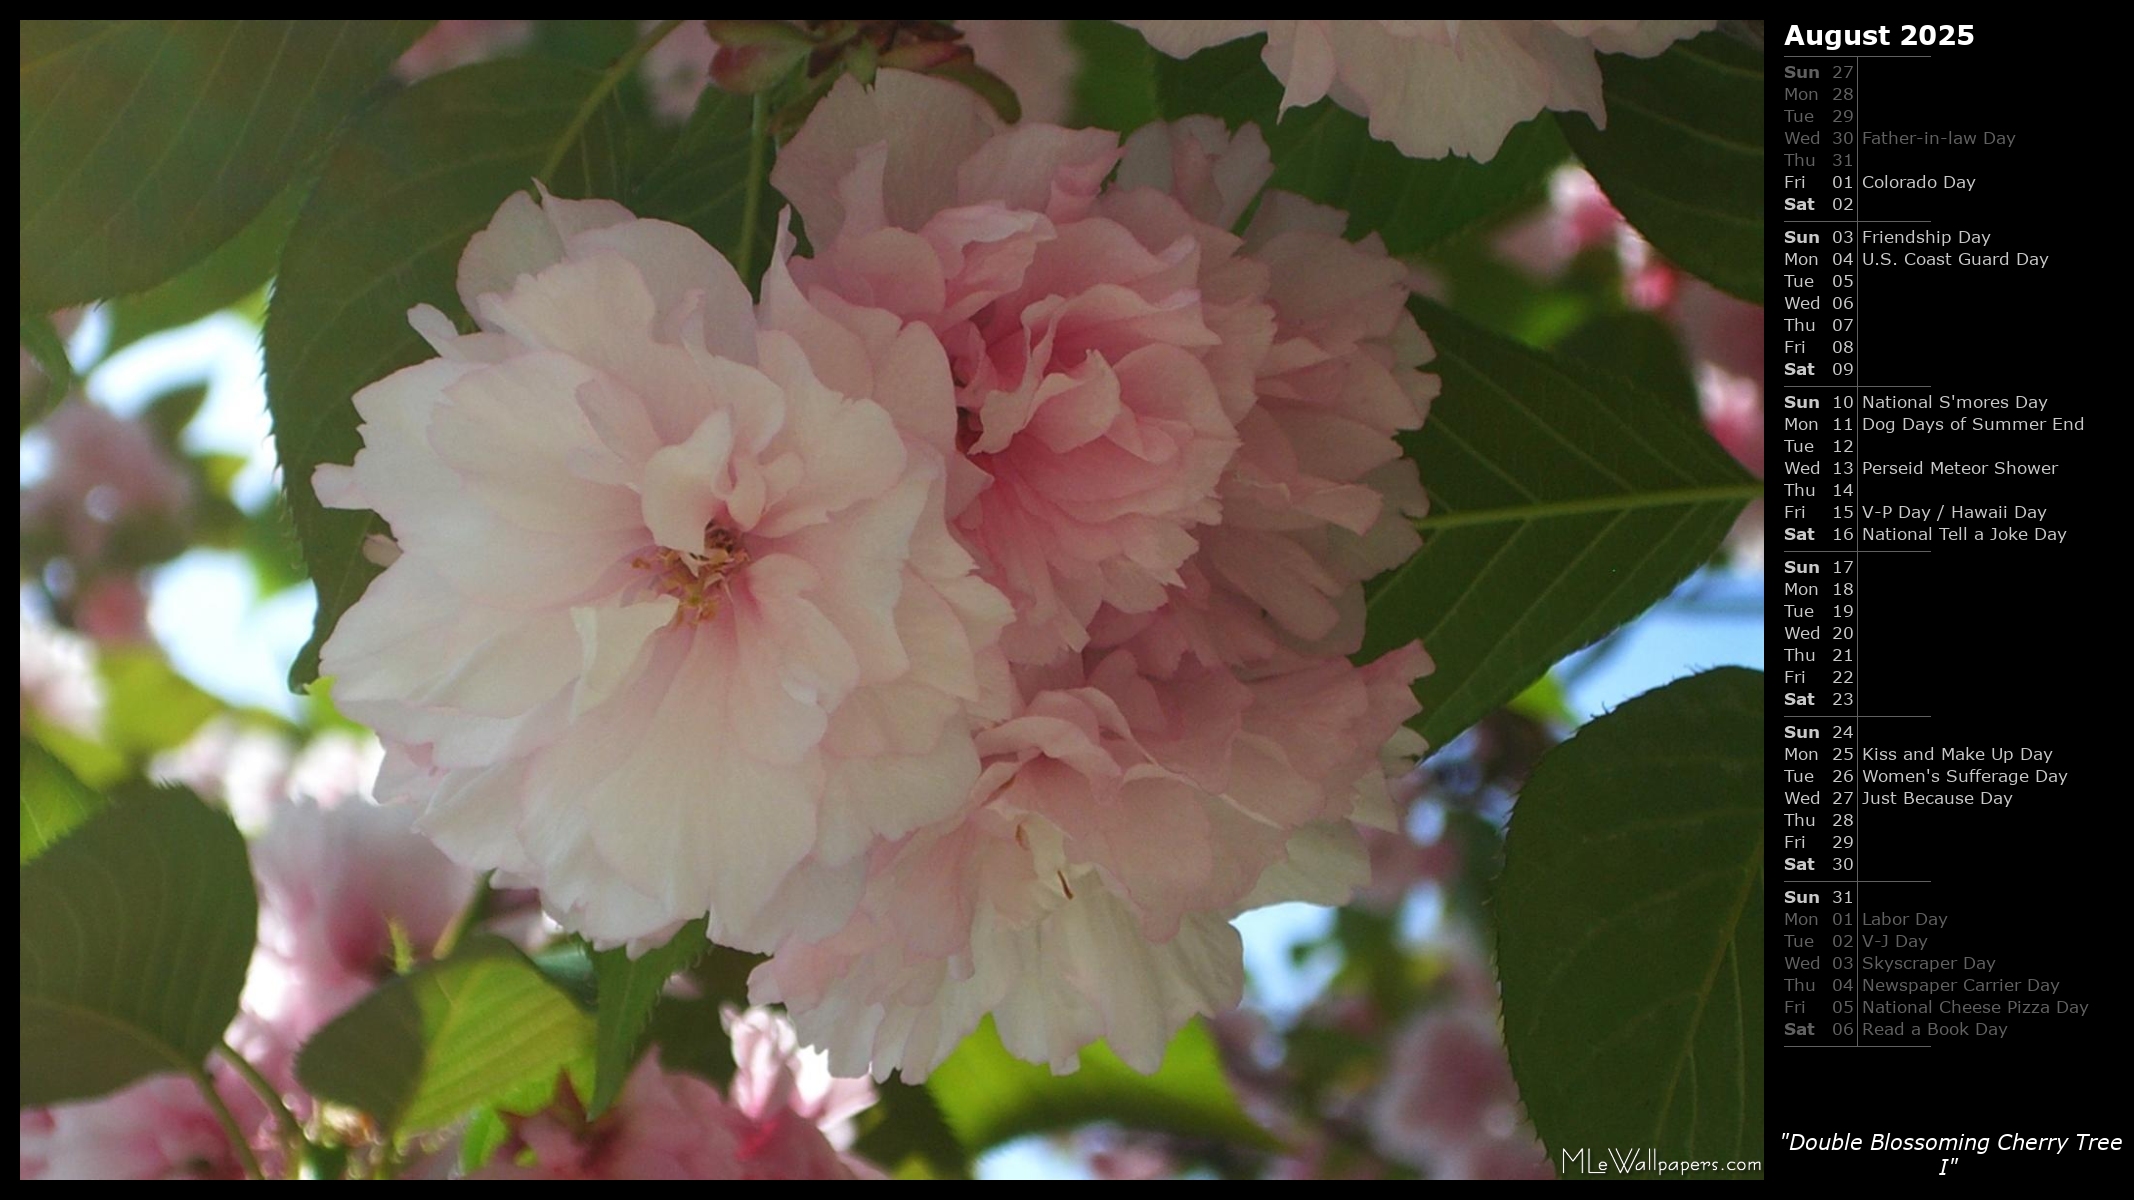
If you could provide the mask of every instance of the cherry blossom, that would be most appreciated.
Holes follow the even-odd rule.
[[[559,1179],[708,1179],[775,1180],[883,1178],[879,1168],[850,1153],[851,1118],[874,1104],[875,1090],[865,1081],[831,1079],[820,1056],[798,1046],[791,1026],[773,1012],[757,1009],[725,1017],[733,1038],[736,1073],[726,1095],[701,1078],[666,1069],[650,1054],[634,1069],[611,1110],[589,1122],[569,1104],[515,1123],[513,1139],[478,1178]]]
[[[191,1078],[176,1074],[150,1076],[102,1098],[20,1111],[19,1174],[20,1179],[82,1180],[243,1179],[243,1164],[214,1111]],[[212,1073],[217,1094],[228,1105],[263,1166],[278,1165],[279,1149],[264,1105],[234,1073],[218,1065]]]
[[[50,469],[21,494],[20,515],[25,540],[41,539],[60,549],[80,568],[87,569],[129,551],[117,543],[122,536],[161,529],[183,529],[190,523],[193,484],[184,471],[146,426],[84,399],[62,405],[41,426],[41,434],[50,441]]]
[[[765,282],[765,311],[800,310],[858,337],[920,326],[941,338],[958,386],[955,412],[896,407],[909,432],[952,452],[952,527],[1017,609],[1004,640],[1017,707],[974,737],[983,765],[966,812],[873,850],[859,911],[832,936],[788,939],[752,981],[756,999],[781,1001],[838,1072],[923,1077],[988,1013],[1011,1052],[1066,1072],[1097,1037],[1137,1068],[1153,1071],[1180,1024],[1235,1004],[1243,977],[1232,914],[1285,899],[1343,902],[1368,870],[1353,820],[1391,818],[1380,751],[1417,709],[1409,685],[1429,664],[1412,645],[1358,668],[1363,579],[1406,557],[1423,497],[1392,436],[1419,425],[1435,383],[1417,369],[1431,350],[1404,310],[1407,272],[1374,242],[1344,242],[1340,214],[1270,193],[1244,236],[1231,233],[1272,169],[1256,131],[1232,136],[1210,119],[1150,129],[1122,148],[1111,133],[1026,124],[1003,130],[973,97],[942,81],[883,71],[872,90],[840,82],[782,155],[774,180],[806,221],[815,253],[775,263]]]
[[[742,945],[841,920],[857,894],[864,848],[955,812],[979,771],[968,733],[989,646],[1008,613],[943,524],[944,462],[935,447],[901,433],[883,403],[949,406],[948,364],[931,332],[914,327],[878,345],[807,349],[790,332],[759,328],[747,291],[729,265],[687,229],[633,218],[617,204],[514,196],[468,247],[460,267],[461,296],[481,328],[465,336],[426,306],[410,318],[440,353],[357,394],[366,445],[351,468],[321,467],[315,485],[328,504],[373,508],[390,523],[400,554],[342,620],[321,656],[342,709],[377,728],[388,749],[378,794],[424,804],[420,827],[459,861],[538,888],[559,920],[605,943],[659,938],[708,909],[716,937]]]
[[[96,670],[95,644],[78,634],[60,628],[26,606],[20,609],[20,714],[26,727],[33,717],[81,736],[95,736],[101,725],[105,700],[104,689]]]
[[[259,939],[243,999],[245,1010],[272,1028],[286,1046],[297,1045],[393,973],[393,929],[418,953],[433,947],[473,895],[476,878],[412,830],[413,809],[379,806],[360,796],[329,807],[304,798],[279,806],[265,832],[251,843],[251,860],[260,895]]]
[[[1371,133],[1413,157],[1431,158],[1457,154],[1485,161],[1494,156],[1512,127],[1546,110],[1583,112],[1604,127],[1606,119],[1596,52],[1651,57],[1677,40],[1714,28],[1714,21],[1199,20],[1121,22],[1140,30],[1158,50],[1178,58],[1217,44],[1264,33],[1268,39],[1261,58],[1284,86],[1282,111],[1326,98],[1369,119]]]
[[[801,215],[817,252],[766,281],[766,307],[803,297],[825,309],[875,308],[935,332],[947,351],[958,400],[954,410],[898,414],[969,466],[951,483],[949,515],[1018,614],[1002,643],[1014,662],[1050,663],[1087,645],[1089,621],[1102,605],[1143,613],[1159,606],[1197,545],[1191,530],[1220,518],[1216,485],[1238,442],[1233,416],[1251,405],[1250,369],[1268,332],[1264,270],[1237,260],[1238,238],[1191,219],[1177,202],[1145,189],[1098,194],[1122,154],[1112,133],[1029,124],[1001,130],[975,96],[954,84],[905,72],[882,72],[872,90],[842,79],[782,153],[772,179]]]
[[[392,70],[403,81],[412,82],[458,67],[496,57],[519,50],[532,40],[534,32],[533,22],[526,20],[438,20],[397,59]]]

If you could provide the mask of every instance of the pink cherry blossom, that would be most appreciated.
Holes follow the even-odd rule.
[[[876,1091],[866,1079],[833,1078],[825,1054],[802,1046],[792,1025],[782,1016],[763,1008],[726,1014],[737,1070],[728,1091],[738,1139],[737,1156],[746,1179],[825,1179],[882,1178],[879,1168],[848,1152],[855,1134],[852,1119],[876,1103]]]
[[[289,798],[289,775],[297,749],[288,735],[225,714],[210,719],[182,744],[153,758],[148,773],[153,782],[181,784],[225,808],[242,831],[252,834],[265,829]]]
[[[1121,156],[1114,134],[1031,124],[1001,130],[974,95],[952,82],[885,70],[871,90],[841,79],[781,154],[772,180],[801,213],[816,254],[789,264],[792,289],[820,307],[865,306],[935,331],[948,353],[959,405],[953,429],[928,413],[930,440],[962,452],[975,471],[951,483],[950,510],[957,529],[1017,609],[1003,644],[1012,661],[1044,664],[1081,649],[1100,605],[1143,613],[1158,607],[1197,546],[1193,531],[1220,518],[1216,485],[1238,442],[1235,417],[1251,406],[1251,369],[1269,334],[1265,270],[1239,258],[1240,240],[1151,189],[1099,190]],[[766,281],[767,298],[786,285],[780,271]]]
[[[1758,479],[1764,475],[1764,308],[1738,299],[1694,278],[1685,280],[1667,315],[1680,332],[1695,367],[1702,414],[1706,428],[1720,444]],[[1732,565],[1740,571],[1760,572],[1764,560],[1765,501],[1759,497],[1746,507],[1727,535],[1726,545]]]
[[[24,539],[45,538],[82,570],[102,561],[118,532],[159,526],[181,529],[189,522],[193,488],[189,477],[147,427],[85,400],[74,400],[60,407],[39,428],[50,444],[50,467],[43,477],[20,494],[20,516]]]
[[[1278,191],[1265,196],[1244,238],[1244,253],[1269,271],[1274,336],[1255,370],[1256,403],[1239,420],[1241,445],[1220,486],[1224,520],[1201,534],[1202,549],[1182,589],[1153,621],[1108,612],[1100,645],[1132,637],[1150,662],[1167,662],[1189,651],[1208,661],[1260,665],[1294,654],[1353,653],[1363,637],[1361,582],[1407,559],[1420,544],[1410,521],[1426,513],[1426,497],[1393,437],[1420,426],[1439,381],[1419,370],[1433,351],[1405,308],[1409,293],[1406,269],[1386,255],[1375,234],[1356,244],[1342,239],[1343,214]],[[1249,128],[1231,139],[1211,117],[1146,128],[1131,139],[1120,182],[1166,189],[1212,221],[1234,222],[1267,178],[1265,146]]]
[[[1682,272],[1655,252],[1639,233],[1627,223],[1590,174],[1576,165],[1564,165],[1550,176],[1548,205],[1534,216],[1514,223],[1495,236],[1498,254],[1537,278],[1553,281],[1560,278],[1579,254],[1597,250],[1614,256],[1621,272],[1624,300],[1633,307],[1646,310],[1666,309],[1684,283]]]
[[[1714,28],[1714,21],[1199,20],[1121,22],[1141,31],[1158,50],[1178,58],[1217,44],[1264,33],[1268,39],[1261,58],[1284,86],[1283,111],[1331,96],[1338,105],[1368,118],[1372,134],[1413,157],[1433,158],[1455,153],[1485,161],[1494,156],[1512,127],[1547,110],[1583,112],[1604,127],[1606,119],[1596,52],[1652,57],[1677,40]]]
[[[365,448],[351,468],[321,468],[320,496],[386,517],[396,553],[324,649],[339,703],[385,738],[378,793],[424,801],[420,827],[458,860],[539,889],[551,913],[600,942],[647,942],[707,908],[718,940],[777,951],[753,982],[758,998],[782,1000],[837,1073],[924,1076],[988,1013],[1013,1053],[1068,1071],[1093,1039],[1149,1071],[1184,1020],[1234,1005],[1242,980],[1234,913],[1283,899],[1341,903],[1367,874],[1356,821],[1391,822],[1383,752],[1417,707],[1410,686],[1429,661],[1412,645],[1359,668],[1361,581],[1412,551],[1423,495],[1394,438],[1420,424],[1435,382],[1418,370],[1431,351],[1405,310],[1408,273],[1374,241],[1346,243],[1341,214],[1261,190],[1271,168],[1263,141],[1204,120],[1117,137],[1032,123],[1004,130],[972,92],[942,80],[883,70],[872,89],[841,79],[781,153],[774,180],[806,221],[811,257],[782,234],[756,310],[729,268],[690,234],[603,203],[514,198],[466,250],[460,292],[481,331],[464,336],[427,308],[413,318],[441,355],[360,392]],[[751,1121],[737,1153],[787,1163],[816,1162],[823,1111],[772,1102],[743,1082],[733,1101]],[[742,1053],[786,1054],[758,1030]]]
[[[1626,227],[1624,220],[1590,174],[1580,167],[1567,165],[1550,174],[1547,205],[1532,216],[1509,225],[1495,237],[1495,247],[1502,257],[1540,279],[1558,278],[1578,254],[1592,249],[1613,249],[1617,238]]]
[[[274,1029],[285,1044],[296,1046],[393,972],[392,926],[397,925],[412,947],[424,952],[434,945],[474,893],[475,875],[454,863],[412,829],[413,809],[380,806],[359,797],[328,807],[303,798],[279,807],[266,831],[251,844],[251,859],[260,897],[259,942],[243,999],[246,1010]]]
[[[800,1044],[792,1024],[778,1013],[759,1008],[725,1015],[725,1023],[732,1040],[737,1071],[729,1089],[731,1103],[745,1118],[762,1123],[789,1114],[817,1128],[835,1149],[849,1149],[855,1132],[851,1120],[876,1102],[876,1090],[866,1078],[841,1079],[832,1075],[825,1055]]]
[[[526,20],[439,20],[395,61],[393,73],[405,82],[413,82],[458,67],[504,55],[520,49],[533,39],[533,22]]]
[[[330,728],[317,734],[298,751],[289,765],[286,789],[291,798],[304,798],[323,808],[335,808],[350,802],[371,803],[371,789],[383,762],[384,748],[375,736]]]
[[[710,69],[719,48],[703,20],[685,20],[646,53],[639,66],[639,75],[650,96],[654,112],[668,123],[681,123],[692,114],[702,93],[711,82]],[[649,32],[659,22],[648,20],[639,22],[640,32]]]
[[[821,1055],[799,1046],[791,1026],[774,1013],[759,1009],[727,1014],[737,1069],[727,1097],[703,1079],[664,1069],[652,1054],[636,1066],[611,1111],[588,1123],[570,1104],[517,1123],[513,1141],[478,1178],[819,1180],[883,1178],[878,1167],[850,1153],[851,1118],[874,1104],[875,1092],[867,1081],[831,1079]]]
[[[1386,913],[1396,912],[1412,890],[1426,883],[1445,887],[1457,881],[1465,864],[1461,847],[1451,838],[1442,836],[1422,843],[1404,831],[1372,830],[1364,833],[1370,864],[1370,882],[1357,893],[1356,902],[1371,910]]]
[[[299,748],[288,735],[270,726],[231,715],[219,715],[204,723],[185,743],[152,759],[148,773],[155,782],[181,784],[228,810],[240,829],[250,834],[262,833],[291,801],[301,798],[324,809],[353,800],[371,803],[371,784],[379,772],[384,749],[374,736],[329,729]]]
[[[214,1112],[192,1079],[176,1074],[151,1076],[101,1098],[20,1111],[20,1179],[82,1180],[243,1179],[243,1165]],[[211,1072],[218,1095],[231,1110],[265,1170],[278,1167],[280,1148],[264,1105],[235,1074],[219,1065]]]
[[[1089,1150],[1087,1160],[1091,1173],[1100,1179],[1111,1181],[1144,1181],[1174,1178],[1180,1174],[1182,1165],[1166,1146],[1149,1141],[1138,1141],[1122,1137],[1116,1144],[1101,1143]],[[1095,1136],[1104,1136],[1101,1130]]]
[[[321,656],[340,708],[377,729],[387,748],[378,794],[422,802],[421,828],[458,861],[536,887],[559,920],[603,943],[656,939],[708,909],[716,938],[757,946],[787,932],[835,927],[857,897],[871,840],[899,836],[958,811],[979,771],[969,732],[994,636],[1009,614],[944,525],[945,463],[935,443],[901,433],[886,404],[952,411],[948,363],[931,331],[912,325],[878,342],[807,346],[792,331],[760,327],[747,290],[726,262],[686,228],[633,218],[617,204],[514,196],[470,243],[460,265],[460,295],[480,330],[463,336],[436,310],[419,306],[410,318],[440,354],[357,393],[365,445],[352,467],[321,467],[315,485],[326,503],[378,511],[401,551],[340,623]]]
[[[841,82],[784,151],[775,179],[806,220],[814,257],[775,263],[764,285],[767,312],[802,303],[851,333],[922,326],[939,334],[958,381],[958,416],[899,406],[899,422],[963,460],[948,488],[955,529],[1017,608],[1005,639],[1017,709],[975,735],[983,766],[966,812],[873,850],[859,910],[832,936],[789,939],[751,981],[756,999],[781,1001],[838,1072],[921,1078],[989,1013],[1010,1052],[1066,1072],[1098,1037],[1134,1067],[1151,1071],[1184,1021],[1234,1005],[1243,977],[1232,914],[1281,899],[1341,903],[1366,875],[1355,819],[1390,817],[1380,750],[1417,708],[1409,685],[1429,664],[1412,645],[1359,669],[1345,657],[1361,641],[1361,581],[1409,552],[1422,493],[1392,437],[1418,425],[1435,383],[1417,369],[1431,350],[1405,312],[1407,272],[1374,242],[1344,242],[1341,215],[1261,190],[1271,170],[1264,141],[1206,119],[1150,129],[1122,149],[1110,134],[1029,124],[1003,131],[969,93],[938,81],[883,71],[872,92]],[[1243,237],[1228,232],[1257,198],[1261,214]]]
[[[1699,390],[1706,424],[1718,441],[1759,479],[1763,474],[1764,308],[1736,298],[1695,279],[1685,282],[1670,315],[1698,369]]]
[[[20,609],[20,716],[26,730],[33,717],[78,735],[95,737],[100,729],[105,701],[103,685],[96,668],[95,645],[85,637],[53,625],[47,618],[25,606]]]
[[[145,645],[152,640],[148,620],[148,598],[140,577],[132,574],[111,574],[98,577],[80,587],[74,608],[75,620],[84,633],[102,644]]]
[[[1151,1072],[1184,1021],[1234,1006],[1242,984],[1241,949],[1227,918],[1242,909],[1289,899],[1338,904],[1366,877],[1361,844],[1348,820],[1383,779],[1377,750],[1417,708],[1407,685],[1423,667],[1412,647],[1358,670],[1339,659],[1248,685],[1211,670],[1170,680],[1151,680],[1124,651],[1105,658],[1090,675],[1032,695],[1020,715],[980,734],[982,806],[969,818],[877,852],[872,885],[855,920],[830,940],[783,948],[751,981],[756,999],[783,1001],[804,1036],[828,1049],[833,1070],[922,1078],[989,1012],[1010,1052],[1065,1072],[1076,1068],[1079,1048],[1100,1037],[1131,1066]]]
[[[1523,1110],[1499,1026],[1497,985],[1485,952],[1463,929],[1434,946],[1442,974],[1438,1002],[1416,1015],[1396,1037],[1386,1071],[1370,1109],[1369,1126],[1381,1151],[1445,1179],[1554,1178],[1554,1171]]]
[[[1557,1177],[1554,1164],[1542,1143],[1530,1134],[1519,1131],[1507,1135],[1479,1140],[1467,1147],[1465,1153],[1447,1163],[1441,1172],[1441,1177],[1481,1180],[1552,1180]]]
[[[545,1114],[520,1121],[496,1160],[473,1177],[489,1179],[739,1179],[738,1139],[730,1110],[714,1085],[694,1076],[662,1069],[655,1055],[648,1055],[632,1072],[611,1110],[590,1124],[570,1111]]]

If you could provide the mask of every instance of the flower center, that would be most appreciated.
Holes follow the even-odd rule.
[[[680,602],[675,619],[680,624],[693,627],[715,618],[724,599],[731,598],[729,579],[751,561],[751,555],[740,543],[736,534],[713,522],[705,528],[705,551],[694,553],[663,547],[631,559],[631,567],[650,573],[649,585],[656,592],[676,598]]]

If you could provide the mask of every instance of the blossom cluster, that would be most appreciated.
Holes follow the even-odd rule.
[[[120,417],[99,404],[75,397],[60,405],[34,432],[36,470],[26,472],[20,499],[21,562],[25,574],[36,574],[49,597],[77,629],[104,643],[139,643],[148,639],[146,601],[139,572],[180,552],[194,532],[201,498],[196,483],[169,445],[143,419]]]
[[[471,333],[428,306],[410,318],[437,354],[357,393],[365,449],[314,479],[326,503],[378,512],[392,528],[390,562],[323,649],[338,704],[385,739],[379,795],[422,804],[418,827],[457,861],[538,890],[553,917],[602,945],[650,946],[701,914],[716,941],[774,955],[751,981],[756,1000],[781,1002],[838,1074],[922,1077],[989,1013],[1011,1051],[1065,1071],[1095,1038],[1149,1070],[1184,1020],[1235,1004],[1243,981],[1232,914],[1283,899],[1341,902],[1368,872],[1354,822],[1386,816],[1384,750],[1418,709],[1409,686],[1429,662],[1412,644],[1360,666],[1364,581],[1410,556],[1424,494],[1395,437],[1420,425],[1435,387],[1428,343],[1406,311],[1406,270],[1373,239],[1346,241],[1343,214],[1262,187],[1272,172],[1260,134],[1201,117],[1118,135],[1032,123],[1004,127],[973,94],[947,81],[885,69],[869,88],[841,79],[780,153],[771,181],[800,218],[810,251],[782,233],[759,296],[696,234],[601,201],[515,195],[465,250],[458,285]]]
[[[612,1111],[591,1122],[565,1104],[517,1123],[492,1164],[468,1177],[482,1179],[648,1179],[834,1180],[886,1178],[880,1168],[849,1151],[854,1137],[853,1117],[874,1105],[876,1092],[868,1081],[832,1078],[822,1055],[799,1046],[792,1027],[774,1012],[755,1009],[726,1015],[737,1072],[726,1093],[693,1074],[669,1070],[651,1053],[634,1068]]]
[[[253,824],[250,858],[260,902],[258,934],[238,1016],[225,1035],[299,1120],[311,1118],[314,1106],[295,1077],[295,1052],[305,1039],[393,975],[392,930],[425,949],[436,941],[475,890],[475,875],[457,867],[411,829],[411,811],[377,805],[355,785],[376,744],[343,735],[326,735],[298,753],[268,733],[236,738],[227,727],[210,726],[161,768],[164,779],[182,778]],[[96,1100],[22,1110],[21,1178],[240,1178],[244,1169],[213,1108],[192,1081],[181,1075],[155,1075]],[[263,1168],[279,1174],[287,1146],[261,1095],[219,1058],[209,1070],[213,1086]]]
[[[1604,127],[1606,120],[1598,52],[1652,58],[1677,41],[1713,29],[1717,22],[1668,20],[1316,20],[1126,21],[1160,51],[1178,57],[1238,39],[1264,34],[1263,61],[1284,86],[1282,110],[1328,99],[1367,118],[1371,133],[1412,157],[1460,155],[1484,161],[1494,157],[1512,127],[1547,110],[1583,113]]]
[[[1386,1072],[1370,1105],[1369,1124],[1375,1142],[1384,1153],[1445,1179],[1554,1179],[1551,1161],[1524,1114],[1500,1026],[1500,1003],[1489,963],[1476,945],[1472,931],[1460,927],[1434,948],[1444,961],[1440,1000],[1411,1017],[1394,1038]]]
[[[322,734],[300,750],[271,733],[209,725],[157,769],[161,778],[183,779],[250,827],[249,854],[259,898],[258,934],[238,1014],[224,1038],[263,1078],[250,1083],[219,1056],[209,1065],[208,1080],[255,1160],[270,1177],[290,1168],[285,1131],[257,1088],[264,1085],[306,1127],[329,1120],[296,1076],[296,1051],[309,1037],[395,975],[397,953],[426,956],[467,908],[477,888],[476,874],[454,864],[412,829],[413,808],[378,805],[357,782],[376,766],[376,741],[337,733]],[[726,1016],[737,1070],[726,1091],[645,1057],[606,1114],[589,1121],[568,1091],[546,1110],[513,1120],[510,1134],[476,1178],[876,1178],[878,1169],[850,1153],[853,1117],[875,1103],[872,1084],[831,1078],[823,1056],[800,1046],[790,1024],[760,1008]],[[240,1179],[246,1167],[215,1109],[192,1079],[154,1075],[98,1099],[22,1110],[19,1175],[24,1179]],[[503,896],[493,897],[484,929],[535,947],[554,928]],[[408,1177],[457,1174],[458,1145],[422,1146],[401,1172]],[[25,649],[39,625],[24,613]]]

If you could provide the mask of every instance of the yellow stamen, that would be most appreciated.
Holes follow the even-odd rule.
[[[724,598],[730,598],[730,577],[751,562],[751,556],[731,531],[712,523],[705,530],[705,551],[698,553],[661,547],[648,554],[633,557],[630,561],[632,568],[653,573],[648,585],[657,592],[679,600],[675,621],[690,628],[715,618]]]

